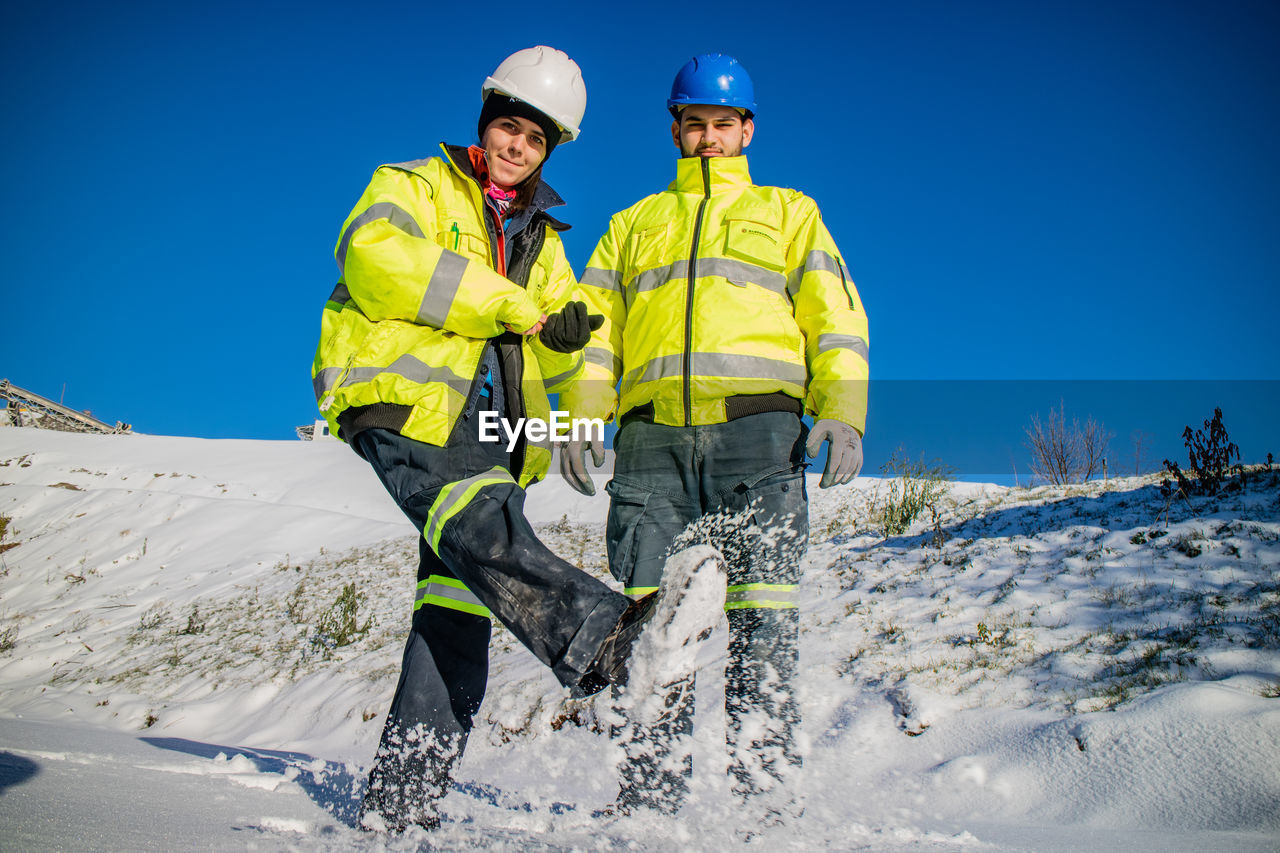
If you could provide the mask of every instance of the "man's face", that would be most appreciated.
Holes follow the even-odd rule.
[[[533,172],[546,156],[546,140],[543,132],[537,124],[527,119],[513,116],[502,116],[493,120],[485,130],[481,143],[485,150],[490,173],[490,179],[498,185],[509,188],[519,184]]]
[[[754,130],[754,122],[750,119],[744,119],[736,109],[722,105],[688,105],[681,111],[679,119],[672,124],[672,134],[674,143],[681,151],[683,157],[739,156],[750,143]]]

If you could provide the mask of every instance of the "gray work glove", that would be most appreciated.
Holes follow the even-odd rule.
[[[604,319],[603,314],[589,314],[586,304],[580,300],[567,303],[559,312],[549,315],[539,333],[540,340],[547,348],[560,353],[569,353],[583,349],[589,341],[592,333],[603,325]]]
[[[584,495],[591,496],[595,494],[595,486],[588,472],[585,458],[587,450],[591,452],[595,467],[601,467],[605,460],[603,444],[589,438],[581,440],[573,439],[562,445],[560,451],[560,466],[562,475],[572,488]]]
[[[820,482],[820,489],[850,482],[860,471],[863,464],[863,454],[861,437],[853,427],[846,423],[833,419],[821,419],[816,421],[810,433],[806,447],[807,454],[811,457],[817,457],[823,441],[829,441],[828,455],[824,472]]]

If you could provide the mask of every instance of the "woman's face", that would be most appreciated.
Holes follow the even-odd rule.
[[[512,116],[502,116],[493,120],[485,130],[481,143],[485,150],[491,179],[494,183],[507,188],[514,187],[530,175],[544,159],[546,154],[546,139],[540,127],[528,119]]]

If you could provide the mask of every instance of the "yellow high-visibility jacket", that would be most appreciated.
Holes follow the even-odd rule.
[[[666,189],[616,214],[589,261],[579,287],[591,310],[607,318],[585,349],[587,364],[581,379],[559,399],[575,416],[608,418],[639,409],[656,423],[677,426],[720,424],[752,409],[750,395],[786,394],[817,418],[838,418],[862,432],[865,428],[868,369],[868,322],[852,280],[813,200],[792,189],[752,185],[745,156],[679,159],[676,180]]]
[[[343,226],[334,252],[342,275],[324,309],[320,339],[311,371],[316,399],[334,435],[349,441],[352,424],[387,427],[416,440],[443,447],[469,398],[487,341],[496,338],[514,416],[549,419],[549,397],[581,373],[584,354],[549,351],[535,336],[523,337],[506,330],[504,323],[519,331],[533,326],[543,314],[560,310],[573,294],[577,284],[557,232],[569,227],[545,214],[545,207],[562,202],[545,183],[535,196],[533,222],[506,240],[512,242],[508,278],[496,272],[497,261],[482,192],[464,148],[442,146],[443,156],[380,167]],[[517,449],[514,475],[522,487],[545,474],[551,459],[549,443]]]

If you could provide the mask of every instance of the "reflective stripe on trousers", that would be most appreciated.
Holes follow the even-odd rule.
[[[514,485],[515,481],[510,472],[500,467],[495,467],[486,472],[458,481],[450,483],[443,488],[429,510],[423,533],[433,551],[439,552],[439,542],[444,525],[472,502],[484,487],[492,485],[509,484]]]
[[[795,596],[798,586],[794,584],[747,583],[743,584],[729,585],[727,589],[725,610],[753,609],[787,609],[796,608]]]
[[[455,578],[438,575],[432,575],[417,584],[417,595],[414,605],[415,611],[425,604],[430,604],[488,618],[492,617],[491,611],[481,603],[477,597],[466,588],[465,584]]]
[[[732,610],[756,608],[765,609],[783,609],[796,608],[795,596],[799,585],[789,584],[777,584],[749,583],[727,586],[725,610]],[[657,590],[657,586],[643,586],[641,587],[627,587],[623,590],[628,596],[641,597]]]

